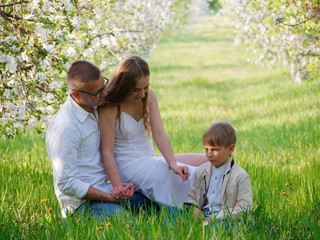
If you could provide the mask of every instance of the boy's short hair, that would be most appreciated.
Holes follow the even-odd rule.
[[[215,122],[204,132],[203,137],[203,143],[206,144],[206,143],[211,145],[212,146],[221,146],[228,147],[232,144],[236,144],[236,133],[234,129],[230,123],[226,122]]]

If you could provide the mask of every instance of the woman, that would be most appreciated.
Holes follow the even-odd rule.
[[[112,194],[116,197],[126,197],[126,193],[122,192],[122,182],[133,182],[135,190],[140,192],[157,203],[180,206],[186,200],[195,167],[207,161],[204,154],[186,154],[174,155],[169,138],[163,126],[155,93],[149,87],[149,82],[150,74],[148,64],[141,58],[137,56],[131,56],[122,61],[111,78],[107,91],[106,103],[103,107],[99,108],[99,120],[101,135],[101,150],[103,162],[107,174],[113,186]],[[152,141],[150,137],[151,133],[154,141],[163,156],[156,156]],[[186,164],[194,165],[188,167]],[[177,163],[176,159],[181,162]]]

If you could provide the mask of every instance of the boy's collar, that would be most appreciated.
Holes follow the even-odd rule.
[[[233,156],[230,156],[228,162],[227,161],[227,165],[226,169],[225,174],[228,174],[233,166],[235,162],[234,161],[232,157]]]

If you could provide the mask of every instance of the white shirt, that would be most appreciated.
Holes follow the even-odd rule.
[[[225,164],[217,169],[215,166],[212,166],[212,170],[210,178],[209,187],[207,194],[208,204],[205,208],[209,208],[210,213],[215,213],[219,212],[222,208],[222,194],[223,178],[227,164]]]
[[[61,205],[62,216],[65,217],[67,211],[71,213],[87,200],[82,199],[86,194],[90,185],[102,191],[110,193],[112,188],[111,184],[107,184],[107,177],[102,162],[100,148],[100,134],[97,111],[95,108],[93,114],[86,111],[81,107],[68,95],[67,101],[61,107],[50,124],[46,137],[46,144],[48,155],[52,162],[55,193]]]

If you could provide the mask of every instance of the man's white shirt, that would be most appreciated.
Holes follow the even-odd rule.
[[[87,112],[74,101],[69,94],[67,101],[62,106],[51,122],[46,135],[46,144],[48,155],[52,162],[53,170],[55,193],[61,205],[62,215],[65,218],[67,210],[71,213],[86,201],[82,199],[86,194],[90,185],[102,191],[110,193],[112,186],[107,183],[107,176],[101,160],[100,143],[100,134],[97,109],[95,108],[92,113]]]

